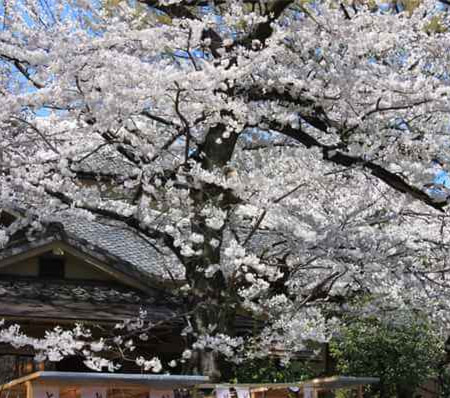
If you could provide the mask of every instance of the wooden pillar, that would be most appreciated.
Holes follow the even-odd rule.
[[[31,382],[29,381],[28,381],[24,384],[26,384],[26,398],[33,398],[33,387]]]
[[[363,386],[359,386],[358,389],[358,398],[363,398]]]
[[[305,385],[303,390],[304,398],[318,398],[318,389],[316,388],[312,385]]]

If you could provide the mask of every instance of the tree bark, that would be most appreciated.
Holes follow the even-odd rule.
[[[397,384],[396,386],[397,394],[397,398],[412,398],[415,391],[415,388],[409,385],[401,384]]]
[[[191,219],[191,232],[203,236],[203,242],[193,244],[192,248],[201,254],[184,258],[184,264],[186,271],[186,276],[191,288],[188,300],[188,307],[195,310],[190,320],[194,335],[192,341],[198,336],[206,334],[211,335],[223,334],[230,336],[235,336],[234,321],[236,314],[236,293],[227,287],[227,280],[220,270],[210,277],[206,277],[205,270],[212,265],[220,264],[221,246],[223,242],[224,227],[218,229],[210,227],[207,222],[207,217],[201,212],[209,205],[216,207],[226,212],[236,203],[236,197],[230,192],[212,184],[196,182],[202,186],[190,189],[190,197],[192,201],[194,215]],[[203,144],[199,148],[199,155],[195,160],[199,162],[203,169],[210,170],[225,167],[232,157],[238,136],[237,132],[232,132],[228,137],[222,137],[227,127],[223,124],[219,124],[210,129]],[[222,380],[227,376],[229,368],[219,353],[207,348],[194,350],[190,363],[190,372],[199,373],[209,376],[215,382]]]

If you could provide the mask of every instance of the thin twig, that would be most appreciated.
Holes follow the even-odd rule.
[[[180,96],[182,91],[179,86],[177,82],[176,85],[178,89],[176,94],[175,103],[175,111],[177,115],[180,119],[184,126],[184,133],[186,138],[185,149],[185,162],[187,162],[189,157],[190,137],[190,128],[189,123],[188,121],[180,111],[179,104],[180,106]]]
[[[51,150],[57,154],[61,154],[60,153],[56,147],[52,144],[38,128],[31,123],[27,121],[24,119],[14,116],[11,118],[19,121],[25,124],[38,134],[49,147]]]
[[[267,209],[264,209],[260,216],[258,217],[257,221],[247,237],[242,245],[245,246],[250,240],[257,230],[261,224],[267,213]],[[306,185],[305,183],[301,183],[291,190],[281,196],[277,198],[272,201],[273,204],[277,204],[290,195],[296,192],[297,190]]]

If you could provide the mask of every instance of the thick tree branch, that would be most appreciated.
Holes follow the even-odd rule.
[[[439,203],[435,201],[427,194],[416,187],[412,186],[399,176],[372,162],[366,160],[361,157],[347,155],[335,146],[323,144],[313,137],[300,129],[294,129],[289,126],[284,126],[278,123],[273,122],[269,124],[269,128],[292,138],[299,142],[308,148],[316,147],[322,149],[323,155],[323,159],[345,167],[349,167],[358,165],[366,169],[370,170],[371,174],[384,182],[392,188],[400,192],[408,194],[426,204],[441,212],[447,203]],[[328,118],[324,110],[321,106],[315,106],[313,101],[303,99],[299,97],[292,96],[288,87],[283,91],[272,91],[262,92],[258,87],[254,87],[247,91],[248,98],[252,100],[270,100],[285,101],[292,104],[296,104],[300,106],[304,109],[310,108],[313,110],[309,114],[299,109],[299,116],[312,126],[323,132],[328,133],[330,127],[337,128],[338,131],[342,130],[338,123]],[[419,102],[412,105],[420,105],[424,102]],[[396,109],[400,107],[393,107],[385,110]]]
[[[226,4],[228,0],[217,0],[181,1],[174,4],[164,4],[159,0],[139,0],[139,2],[147,5],[153,8],[165,13],[171,17],[177,18],[200,19],[191,10],[192,8],[212,6],[218,6]],[[243,3],[254,5],[259,5],[262,0],[244,0]]]
[[[0,57],[13,64],[16,69],[30,82],[31,82],[34,87],[38,89],[41,89],[45,87],[45,85],[41,83],[40,83],[33,79],[27,69],[24,65],[24,61],[19,60],[19,59],[8,56],[5,54],[0,54]]]
[[[272,23],[278,19],[281,15],[290,5],[295,2],[292,0],[278,0],[273,3],[269,10],[268,15],[269,15],[266,22],[259,23],[253,31],[245,40],[245,41],[249,46],[253,40],[258,40],[264,44],[267,39],[271,36],[273,32]]]
[[[236,95],[241,95],[252,101],[270,101],[285,102],[299,106],[298,113],[301,118],[307,123],[325,133],[329,133],[330,128],[340,129],[340,124],[328,117],[323,107],[315,103],[314,101],[297,96],[292,95],[290,89],[292,88],[288,85],[282,90],[271,90],[263,89],[258,86],[254,86],[247,89],[242,89],[241,94],[238,87]]]
[[[288,7],[294,3],[294,0],[275,0],[266,5],[266,12],[263,14],[267,16],[267,21],[259,23],[247,34],[238,40],[231,46],[227,47],[228,52],[237,47],[242,46],[249,49],[253,47],[253,43],[256,39],[263,45],[268,38],[272,35],[273,31],[272,25],[283,13]],[[218,6],[226,3],[226,0],[206,1],[188,2],[190,1],[182,1],[175,4],[166,5],[157,0],[139,0],[140,2],[165,13],[173,18],[184,18],[196,20],[200,18],[192,11],[192,7],[207,6]],[[221,57],[219,50],[223,45],[223,41],[221,36],[214,30],[210,28],[205,33],[202,39],[209,37],[212,41],[211,51],[216,59]],[[255,5],[260,4],[260,0],[244,0],[244,3]],[[235,58],[232,62],[234,64]]]
[[[162,2],[158,0],[139,0],[139,2],[147,5],[155,9],[163,12],[169,16],[173,18],[181,18],[196,19],[194,20],[200,19],[188,8],[192,7],[192,4],[187,4],[187,2],[180,2],[176,4],[162,4]]]
[[[61,192],[58,192],[45,187],[45,193],[51,197],[59,200],[66,205],[86,210],[94,214],[110,220],[118,221],[123,223],[137,232],[149,238],[162,241],[175,255],[184,264],[185,259],[181,254],[179,248],[175,247],[173,237],[166,233],[156,229],[141,226],[139,220],[133,216],[125,216],[110,210],[84,204],[75,203],[69,196]]]
[[[289,126],[284,126],[276,122],[272,122],[268,125],[270,130],[273,130],[292,138],[303,145],[307,148],[321,148],[323,159],[338,165],[348,167],[357,165],[369,170],[372,175],[385,183],[392,188],[399,192],[410,195],[414,198],[437,210],[442,211],[447,204],[446,202],[440,203],[433,200],[429,195],[418,188],[409,184],[401,177],[376,164],[361,157],[349,155],[341,151],[335,146],[323,144],[313,137],[300,129],[295,129]]]

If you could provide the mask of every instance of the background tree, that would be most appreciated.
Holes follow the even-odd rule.
[[[387,397],[414,397],[417,388],[431,378],[436,378],[440,372],[445,355],[444,346],[441,338],[434,333],[430,324],[425,320],[415,316],[408,316],[406,320],[392,319],[388,322],[383,322],[376,319],[346,319],[346,325],[341,328],[337,337],[332,340],[330,345],[331,355],[336,361],[338,371],[345,375],[375,376],[380,378],[380,384],[374,390],[372,396]]]

